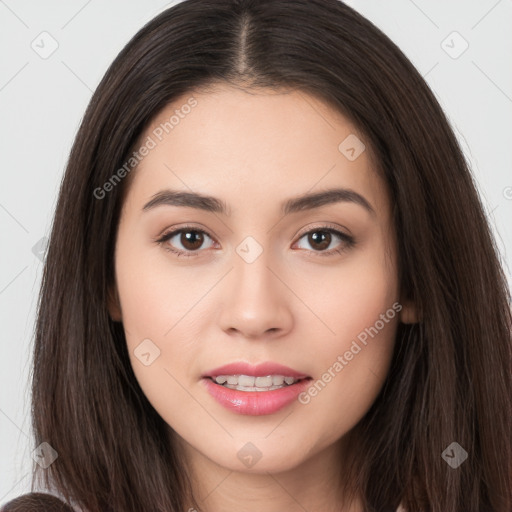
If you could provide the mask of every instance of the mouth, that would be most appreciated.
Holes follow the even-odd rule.
[[[237,375],[222,375],[206,377],[215,383],[229,389],[248,392],[260,392],[271,391],[291,386],[303,380],[311,379],[311,377],[296,377],[280,375],[280,374],[261,376],[255,376],[239,374]]]
[[[201,376],[207,392],[221,405],[231,411],[239,414],[256,416],[269,415],[277,412],[292,404],[300,393],[309,387],[312,377],[282,365],[271,362],[262,363],[255,366],[245,362],[239,362],[226,365],[209,371]]]

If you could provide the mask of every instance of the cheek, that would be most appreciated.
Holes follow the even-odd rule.
[[[401,306],[398,302],[397,272],[392,257],[384,257],[385,251],[379,250],[362,252],[358,258],[337,268],[331,279],[324,279],[323,295],[318,293],[309,296],[318,299],[314,305],[322,319],[328,327],[319,327],[322,334],[313,348],[308,348],[308,360],[314,361],[315,381],[304,396],[302,402],[306,408],[311,407],[317,419],[331,428],[323,434],[328,437],[349,429],[367,412],[376,398],[386,378],[393,353],[398,317]]]
[[[181,326],[182,319],[187,320],[187,316],[201,297],[208,291],[208,283],[214,282],[216,276],[208,275],[202,276],[201,271],[195,268],[171,264],[163,249],[156,247],[148,249],[143,247],[131,249],[120,242],[116,259],[116,279],[120,300],[124,327],[132,340],[153,336],[158,339],[171,339],[175,326]]]
[[[116,274],[125,334],[130,360],[136,379],[148,401],[167,423],[174,426],[177,416],[176,411],[189,410],[186,422],[194,420],[201,424],[200,411],[190,410],[190,397],[187,391],[193,384],[193,374],[190,370],[197,356],[198,344],[191,341],[200,339],[199,333],[194,332],[193,312],[202,304],[194,306],[205,293],[204,284],[185,272],[174,269],[169,265],[165,267],[156,258],[146,255],[145,259],[139,259],[136,252],[132,252],[129,258],[117,258]],[[180,342],[176,343],[176,337],[180,337]]]
[[[170,260],[162,248],[130,247],[125,238],[120,240],[116,256],[116,277],[124,330],[131,364],[138,383],[151,404],[168,422],[175,421],[175,411],[190,407],[190,396],[185,390],[197,385],[198,375],[197,361],[203,347],[201,340],[205,336],[202,330],[208,314],[211,310],[211,296],[207,293],[220,279],[225,271],[213,269],[207,265],[203,267],[181,265]]]
[[[392,253],[384,249],[385,239],[374,237],[373,242],[357,252],[350,253],[339,264],[328,267],[305,267],[302,274],[308,276],[307,279],[301,279],[300,294],[305,297],[305,301],[311,309],[323,322],[325,326],[319,325],[319,331],[325,352],[330,354],[334,351],[343,349],[362,332],[374,325],[379,319],[381,314],[385,314],[399,298],[396,263]],[[393,334],[388,327],[397,315],[393,309],[389,315],[391,317],[382,330],[382,338],[393,338]]]

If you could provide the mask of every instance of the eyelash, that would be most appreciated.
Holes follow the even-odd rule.
[[[342,241],[342,247],[336,249],[332,249],[328,251],[320,251],[308,250],[308,251],[322,257],[333,256],[338,255],[355,246],[356,242],[353,237],[329,226],[322,226],[316,227],[300,235],[299,240],[312,233],[325,232],[333,234],[339,237]],[[165,250],[173,253],[177,255],[177,257],[183,257],[187,258],[192,257],[197,257],[201,251],[184,251],[170,247],[166,242],[168,241],[176,235],[183,232],[193,232],[207,235],[210,239],[215,240],[207,231],[191,226],[183,226],[178,229],[165,233],[159,238],[154,241],[162,246]]]

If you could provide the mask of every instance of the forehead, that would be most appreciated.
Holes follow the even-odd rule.
[[[373,168],[365,138],[354,125],[339,112],[317,98],[301,91],[283,90],[278,92],[271,90],[246,91],[226,85],[205,91],[185,94],[176,99],[157,114],[139,139],[139,144],[151,147],[135,169],[129,195],[143,201],[163,188],[179,189],[203,193],[222,198],[235,209],[242,207],[257,210],[263,205],[275,201],[281,203],[283,198],[327,188],[342,186],[364,194],[368,200],[378,208],[384,208],[387,201],[384,184]]]

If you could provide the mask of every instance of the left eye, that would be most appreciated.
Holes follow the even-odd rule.
[[[313,252],[323,253],[320,255],[330,255],[334,253],[339,253],[355,244],[353,237],[332,228],[316,228],[304,234],[299,240],[307,237],[307,242],[314,248]],[[335,248],[337,249],[326,250],[331,244],[333,240],[333,236],[341,240],[341,247]]]

